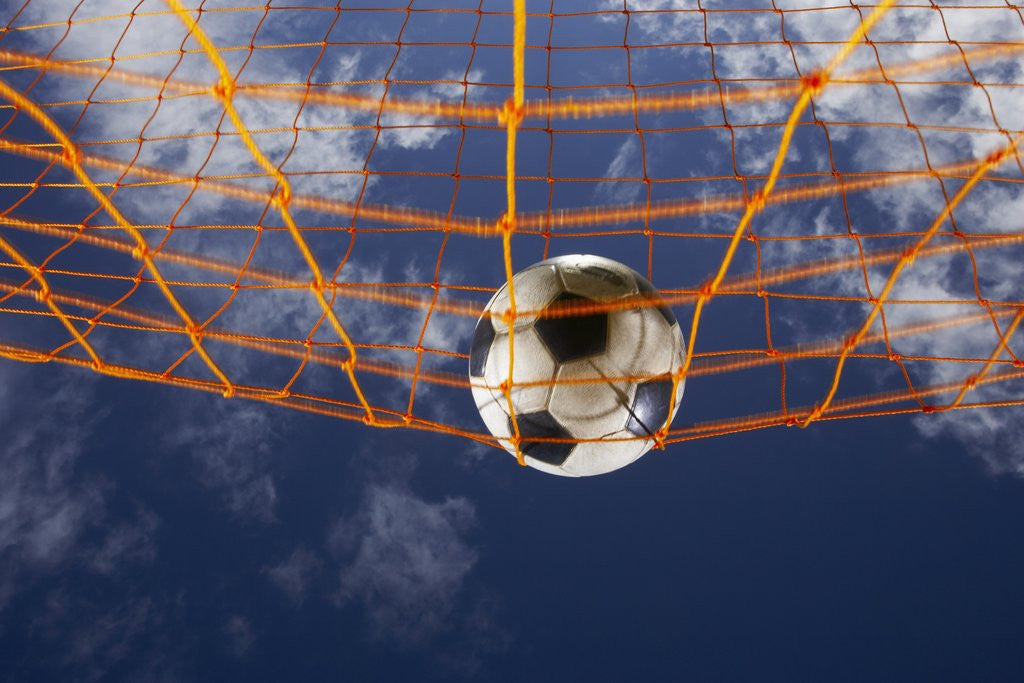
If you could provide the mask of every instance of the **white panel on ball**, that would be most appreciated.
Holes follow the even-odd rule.
[[[473,392],[477,407],[490,433],[499,438],[507,438],[511,436],[508,429],[508,417],[502,404],[493,398],[488,390],[474,387]]]
[[[653,442],[649,440],[632,440],[615,441],[581,442],[562,466],[559,474],[567,474],[571,476],[591,476],[605,473],[619,469],[637,460],[652,447]],[[626,439],[634,436],[628,432],[623,431],[614,435],[618,438]]]
[[[629,416],[628,411],[633,399],[634,383],[627,381],[605,381],[605,376],[610,380],[620,373],[603,366],[604,355],[564,364],[559,368],[548,411],[576,438],[597,438],[623,429]],[[571,380],[591,380],[602,379],[598,382],[575,383]]]
[[[612,301],[637,294],[638,290],[633,270],[611,259],[589,255],[569,255],[550,259],[556,266],[567,291],[576,294],[605,302]]]
[[[538,311],[543,310],[563,289],[562,282],[552,265],[535,265],[515,275],[513,279],[514,292],[516,300],[517,316],[515,329],[528,328],[536,320]],[[492,319],[495,329],[499,332],[507,331],[508,325],[500,316],[509,310],[510,304],[507,286],[503,286],[494,296],[487,307],[494,315]]]
[[[631,310],[625,315],[614,317],[610,332],[607,356],[609,365],[620,370],[619,375],[655,375],[671,372],[673,359],[677,351],[677,343],[678,327],[672,327],[652,308],[644,308]]]
[[[517,413],[526,413],[547,409],[557,368],[555,361],[538,337],[533,327],[514,331],[515,366],[511,394],[513,405]],[[508,378],[509,360],[509,336],[505,333],[498,333],[492,344],[485,368],[484,380],[489,388],[493,397],[505,407],[505,396],[500,387]]]

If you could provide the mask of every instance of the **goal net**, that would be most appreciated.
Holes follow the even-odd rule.
[[[792,0],[414,0],[392,4],[355,0],[250,5],[230,0],[15,0],[0,13],[0,354],[17,361],[67,364],[122,378],[173,385],[388,427],[435,430],[494,445],[475,412],[466,371],[470,335],[486,300],[519,269],[552,255],[589,252],[617,259],[648,276],[677,315],[689,346],[682,408],[662,444],[775,426],[921,412],[962,420],[960,409],[1019,405],[1024,399],[1019,325],[1024,314],[1024,164],[1024,8],[1007,0],[987,2]]]

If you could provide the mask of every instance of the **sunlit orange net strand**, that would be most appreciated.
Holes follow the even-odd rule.
[[[833,339],[795,346],[791,348],[732,350],[698,353],[688,373],[688,377],[699,377],[753,368],[783,359],[839,358],[846,339]],[[281,338],[263,337],[212,327],[203,331],[206,338],[289,358],[302,359],[341,369],[344,363],[325,351],[344,346],[339,342],[310,342]],[[184,336],[188,332],[169,318],[122,306],[113,307],[111,303],[48,289],[48,299],[59,306],[71,306],[96,312],[110,311],[108,318],[95,323],[102,327],[114,327],[146,332],[176,332]],[[889,329],[886,334],[865,335],[862,344],[915,336],[986,322],[989,318],[1006,319],[1019,315],[1020,306],[990,313],[966,313],[949,318]],[[358,369],[377,374],[410,379],[418,378],[426,382],[466,388],[470,385],[464,374],[409,367],[370,359],[362,359],[355,364]],[[997,360],[966,357],[907,356],[903,359],[934,362],[1018,364],[1016,359]],[[5,301],[12,295],[39,299],[40,292],[0,280],[0,293]],[[35,316],[60,315],[56,312],[49,313],[7,306],[0,308],[0,312]],[[357,344],[357,348],[411,351],[416,347],[399,345]],[[467,354],[437,349],[424,349],[432,353],[467,359]],[[604,378],[566,379],[563,383],[604,383]],[[615,376],[615,380],[629,381],[652,379],[652,376]],[[888,354],[869,354],[850,352],[854,356],[864,358],[888,358]],[[68,314],[68,320],[87,322],[93,319],[77,314]],[[519,382],[522,387],[544,384],[539,382]],[[110,317],[118,318],[124,322],[113,322]],[[63,351],[70,343],[55,352]]]
[[[551,213],[523,213],[516,216],[517,233],[538,234],[554,229],[562,237],[616,234],[650,234],[658,236],[727,237],[720,234],[659,230],[651,228],[635,229],[612,228],[591,232],[570,229],[594,226],[622,224],[638,220],[659,221],[743,209],[750,203],[742,194],[691,199],[655,201],[649,205],[626,205],[557,210]],[[397,225],[392,228],[376,228],[380,231],[448,231],[480,236],[500,235],[497,227],[485,218],[446,215],[404,207],[364,204],[357,208],[354,204],[315,196],[292,195],[293,206],[339,216],[349,216],[356,212],[368,219]],[[776,191],[764,199],[765,205],[800,202],[843,194],[917,182],[931,178],[968,179],[979,162],[971,160],[927,169],[908,169],[899,171],[829,174],[830,181],[789,186]],[[97,187],[135,187],[185,185],[233,199],[262,203],[269,199],[266,193],[230,184],[223,181],[260,177],[253,174],[211,177],[187,177],[135,163],[125,174],[143,178],[139,182],[95,183]],[[0,140],[0,150],[56,164],[67,164],[66,156],[40,147]],[[121,161],[82,153],[79,158],[84,165],[100,169],[121,171],[124,167]],[[44,187],[77,188],[85,185],[72,183],[0,182],[0,187],[18,187],[37,189]],[[1017,177],[986,176],[986,181],[1020,184],[1024,181]],[[205,229],[253,229],[253,225],[205,225]],[[90,226],[91,230],[122,229],[118,226]],[[352,228],[305,228],[300,230],[348,230]],[[153,225],[144,227],[163,230],[167,227]],[[762,180],[760,176],[745,176],[749,179]],[[807,174],[798,174],[790,178],[802,178]]]
[[[309,84],[236,86],[237,76],[224,75],[215,87],[185,84],[194,91],[182,90],[179,94],[208,97],[212,94],[230,109],[230,98],[243,95],[259,99],[286,99],[341,107],[360,108],[377,114],[376,133],[379,138],[382,112],[418,114],[458,120],[456,127],[460,130],[460,155],[469,120],[496,123],[508,131],[507,156],[511,161],[505,175],[508,188],[508,210],[500,222],[491,217],[460,218],[454,213],[456,202],[454,194],[447,215],[384,205],[374,206],[359,200],[353,203],[306,198],[288,191],[290,175],[282,171],[283,162],[273,165],[265,156],[261,160],[255,130],[246,132],[245,123],[236,114],[233,132],[217,130],[216,135],[240,135],[265,173],[215,178],[174,176],[160,169],[150,169],[132,162],[126,167],[124,162],[83,153],[81,144],[59,139],[57,143],[3,141],[4,150],[50,163],[49,168],[61,164],[79,175],[79,182],[62,185],[69,188],[84,188],[95,196],[101,187],[113,193],[133,185],[123,182],[130,175],[149,179],[154,184],[192,184],[193,192],[209,191],[231,197],[261,203],[282,215],[285,225],[204,226],[202,229],[274,230],[289,232],[301,252],[303,235],[312,230],[287,217],[290,207],[308,208],[352,218],[347,227],[336,227],[354,237],[358,233],[389,229],[357,226],[357,218],[393,224],[395,230],[443,233],[446,236],[459,232],[479,235],[502,235],[506,278],[511,283],[511,240],[513,235],[542,234],[547,245],[553,232],[559,237],[642,233],[648,241],[648,272],[655,236],[689,237],[697,234],[651,228],[651,221],[719,212],[743,210],[748,220],[762,207],[783,202],[804,202],[819,197],[841,195],[845,198],[848,193],[933,178],[968,179],[972,185],[985,177],[984,182],[1020,183],[1018,177],[1007,176],[995,179],[986,176],[995,164],[1011,157],[1021,163],[1012,144],[981,163],[978,160],[942,167],[929,165],[927,169],[911,169],[902,173],[880,172],[859,177],[849,173],[838,173],[833,162],[833,179],[817,185],[771,188],[752,197],[746,192],[748,181],[752,186],[771,185],[786,176],[780,171],[784,152],[767,178],[741,174],[735,164],[735,139],[733,141],[734,171],[744,185],[744,193],[700,202],[682,201],[652,202],[650,185],[659,181],[649,177],[645,169],[641,179],[647,187],[647,202],[637,205],[559,211],[552,208],[550,191],[547,210],[535,214],[516,212],[515,184],[523,179],[514,170],[517,133],[528,128],[524,125],[530,118],[550,120],[561,117],[606,117],[618,114],[631,114],[636,135],[643,135],[638,116],[642,112],[680,111],[721,105],[724,116],[726,104],[786,99],[798,95],[805,105],[813,104],[813,95],[825,87],[837,87],[842,79],[822,79],[820,72],[801,79],[761,89],[752,88],[736,92],[721,87],[723,82],[716,74],[712,80],[716,87],[707,93],[642,97],[628,76],[627,85],[632,90],[628,98],[608,98],[588,101],[551,100],[551,87],[548,86],[548,99],[535,102],[525,99],[526,84],[521,72],[525,37],[517,37],[510,47],[516,55],[515,91],[510,105],[469,104],[467,80],[471,65],[466,65],[461,106],[422,102],[385,95],[379,98],[352,97],[312,91]],[[229,288],[232,292],[256,286],[244,283],[263,279],[268,289],[294,288],[310,290],[319,299],[325,317],[332,317],[336,296],[396,304],[428,312],[413,350],[418,355],[414,367],[385,363],[356,356],[356,348],[378,348],[381,345],[361,344],[349,338],[338,320],[340,340],[332,344],[314,341],[312,332],[303,340],[271,340],[216,329],[213,322],[228,304],[200,325],[184,317],[184,322],[146,317],[130,310],[124,304],[130,294],[114,301],[97,302],[73,293],[59,295],[46,279],[49,274],[111,280],[127,276],[102,272],[62,271],[47,265],[55,257],[53,253],[37,266],[7,241],[4,251],[9,260],[1,265],[27,274],[23,283],[0,289],[3,300],[29,293],[47,303],[48,312],[3,308],[5,315],[48,315],[60,319],[74,339],[51,352],[38,352],[26,347],[4,345],[4,354],[37,361],[43,359],[77,362],[79,360],[65,354],[77,345],[88,352],[92,348],[88,339],[92,330],[114,324],[109,319],[122,315],[135,316],[136,329],[150,333],[171,333],[193,339],[193,350],[205,353],[202,339],[225,341],[302,361],[291,380],[282,389],[247,387],[235,394],[285,404],[316,405],[316,397],[298,395],[290,389],[309,360],[341,369],[351,375],[358,369],[412,380],[412,388],[405,413],[369,405],[364,396],[359,401],[338,404],[329,409],[344,415],[385,426],[404,424],[445,432],[446,427],[412,415],[417,381],[465,387],[465,379],[459,381],[457,375],[422,369],[421,360],[425,354],[451,353],[451,351],[423,346],[430,315],[435,311],[475,316],[475,309],[472,301],[449,300],[439,294],[448,286],[441,281],[443,244],[437,258],[433,282],[411,284],[410,288],[431,290],[427,296],[408,296],[393,291],[401,283],[378,283],[377,287],[345,286],[335,281],[348,254],[342,260],[331,280],[319,274],[315,261],[312,263],[313,283],[301,276],[264,272],[247,261],[243,264],[215,261],[201,255],[175,254],[162,246],[156,249],[132,243],[96,240],[99,231],[123,230],[134,236],[142,228],[115,217],[116,226],[93,226],[85,221],[65,225],[23,219],[11,212],[21,202],[10,208],[2,216],[7,227],[18,227],[38,235],[61,236],[68,238],[62,250],[70,245],[86,243],[149,258],[154,263],[179,257],[180,264],[232,276],[234,281],[190,283],[156,276],[139,281],[162,283],[168,287],[211,286]],[[710,296],[761,296],[765,302],[765,327],[770,329],[768,302],[773,297],[797,296],[787,292],[770,292],[765,287],[799,278],[808,278],[858,267],[866,273],[869,266],[890,263],[901,264],[915,258],[1007,244],[1014,236],[991,236],[991,240],[953,230],[948,233],[962,240],[935,248],[926,245],[933,235],[940,234],[941,221],[922,234],[906,233],[919,239],[912,252],[884,250],[865,253],[862,249],[857,260],[802,263],[773,272],[761,269],[759,257],[756,272],[743,276],[727,278],[728,254],[709,290],[703,287],[688,292],[666,291],[665,299],[674,304],[697,303],[710,300]],[[944,388],[911,387],[903,394],[870,395],[861,399],[843,399],[834,410],[829,405],[831,396],[816,408],[785,410],[773,417],[736,418],[716,423],[714,428],[673,430],[660,435],[667,442],[679,439],[665,438],[724,433],[753,425],[796,424],[860,410],[863,414],[889,414],[884,411],[869,413],[864,409],[946,392],[958,394],[952,405],[960,405],[969,386],[1015,378],[1011,373],[994,374],[989,371],[994,364],[1017,363],[999,359],[1020,320],[1016,302],[987,302],[987,306],[999,308],[986,316],[995,321],[1009,322],[1005,330],[997,327],[1001,340],[990,356],[976,358],[919,357],[932,362],[960,361],[982,365],[983,369],[973,379]],[[845,338],[792,349],[774,348],[768,334],[767,349],[751,350],[772,362],[793,362],[801,359],[834,358],[839,366],[836,384],[846,357],[885,357],[856,351],[855,346],[884,340],[887,347],[892,339],[926,333],[937,328],[924,325],[903,330],[886,328],[881,336],[863,334],[851,343]],[[896,87],[900,84],[892,78],[904,67],[903,75],[939,70],[959,59],[975,63],[1020,51],[1022,45],[993,45],[966,49],[954,42],[956,53],[896,68],[879,66],[879,69],[850,77],[850,82],[882,80]],[[113,55],[106,68],[79,69],[53,60],[4,52],[4,59],[12,68],[43,68],[81,78],[120,79]],[[161,373],[103,363],[98,354],[92,361],[101,372],[206,389],[212,385],[170,374],[178,364]],[[763,360],[749,358],[705,366],[698,362],[714,352],[696,352],[699,313],[690,332],[691,354],[694,364],[687,373],[691,377],[721,373],[751,367]],[[54,134],[58,129],[44,110],[75,103],[34,103],[14,100],[14,112],[26,113]],[[711,239],[732,239],[731,252],[744,236],[753,242],[760,256],[760,244],[773,239],[813,239],[817,237],[781,237],[754,234],[743,225],[732,235],[699,235]],[[251,190],[227,183],[236,179],[273,178],[278,189],[274,192]],[[81,177],[84,168],[106,168],[116,172],[122,177],[112,185]],[[644,227],[572,232],[568,229],[591,226],[599,229],[642,220]],[[169,76],[145,83],[172,91],[179,83]],[[976,314],[950,317],[950,324],[972,325],[980,320]],[[41,183],[3,183],[5,187],[24,187],[30,195],[47,184]],[[868,294],[860,300],[872,304],[880,314],[885,298]],[[525,20],[524,3],[518,3],[516,27],[520,36]],[[211,57],[225,51],[208,43],[201,51]],[[224,376],[219,390],[229,393],[238,388]],[[65,307],[92,309],[93,316],[65,312]],[[993,116],[993,128],[984,130],[1010,135]],[[790,134],[800,123],[798,114],[783,129]],[[318,348],[349,353],[336,356],[315,351]],[[363,168],[363,191],[368,177],[369,155]],[[117,211],[111,199],[99,202],[109,211]],[[150,226],[152,229],[184,230],[183,226]],[[256,45],[238,46],[251,52],[257,49],[274,49]],[[947,196],[945,209],[939,214],[952,212],[952,200]],[[381,81],[386,85],[398,80],[390,78],[390,68]],[[401,46],[411,42],[397,38],[395,59]],[[860,42],[859,36],[850,43],[835,42],[836,48]],[[461,175],[457,161],[454,171],[456,187]],[[73,323],[87,324],[87,330],[81,333]],[[181,7],[171,3],[176,16],[181,16]],[[142,145],[142,136],[125,139]],[[389,349],[410,350],[402,345],[390,345]],[[92,106],[92,97],[76,104]],[[111,106],[128,99],[103,101]],[[857,244],[871,236],[857,234]],[[840,297],[819,296],[820,300],[839,300]],[[194,33],[197,26],[194,22],[185,22]],[[487,13],[475,11],[478,22]],[[543,15],[551,24],[557,15]],[[453,427],[453,433],[474,434]],[[410,6],[405,10],[407,23],[412,11]],[[552,180],[549,148],[548,178]],[[580,314],[584,310],[567,311],[565,315]],[[908,128],[919,129],[908,117]],[[706,18],[713,10],[698,10]],[[306,249],[306,263],[314,261]],[[935,304],[934,300],[916,302],[921,304]],[[324,293],[329,292],[330,302],[325,302]],[[384,417],[373,418],[378,409]],[[884,13],[885,5],[873,9]],[[351,379],[358,394],[358,381]],[[54,153],[54,143],[63,151]],[[630,52],[626,30],[626,52]],[[571,178],[559,178],[558,181],[571,182]],[[131,98],[134,102],[152,98]],[[263,7],[264,18],[271,12]],[[123,82],[137,77],[129,74]],[[489,440],[480,433],[475,438]],[[316,46],[317,43],[294,44]],[[291,401],[293,395],[302,401]],[[742,356],[740,351],[727,351]]]

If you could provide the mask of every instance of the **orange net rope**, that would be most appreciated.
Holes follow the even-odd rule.
[[[411,427],[497,445],[476,417],[465,370],[469,333],[487,298],[506,283],[515,318],[514,272],[555,253],[592,252],[624,260],[652,280],[687,330],[688,360],[672,380],[689,382],[679,419],[656,435],[660,445],[760,428],[885,415],[1022,404],[1024,363],[1013,344],[1024,313],[1019,263],[1024,253],[1024,68],[1024,8],[1008,1],[985,3],[619,1],[415,2],[389,7],[360,2],[251,6],[209,1],[25,2],[0,17],[0,355],[24,362],[59,362],[110,375],[251,399],[380,427]]]

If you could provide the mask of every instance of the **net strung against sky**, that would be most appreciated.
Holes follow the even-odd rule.
[[[1019,405],[1024,399],[1018,328],[1024,313],[1019,270],[1024,242],[1021,147],[1024,124],[1024,9],[1011,3],[663,2],[348,2],[253,6],[224,1],[64,2],[29,0],[0,15],[0,354],[22,362],[67,364],[118,377],[168,384],[389,427],[448,432],[494,446],[473,408],[466,368],[469,336],[485,301],[519,269],[552,255],[590,252],[619,259],[649,277],[679,318],[690,349],[687,363],[673,379],[688,382],[679,417],[657,436],[662,445],[759,428],[900,413],[939,413],[936,419],[965,419],[967,408]]]

